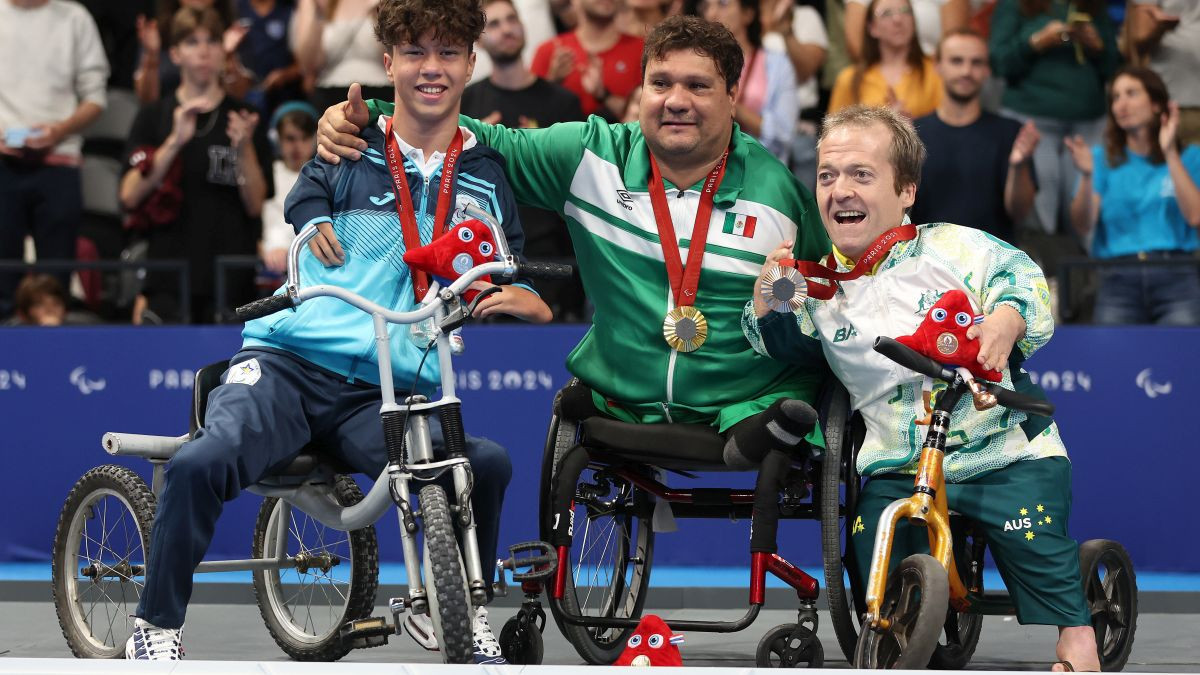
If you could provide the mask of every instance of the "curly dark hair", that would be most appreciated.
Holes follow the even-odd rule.
[[[483,31],[487,19],[479,0],[382,0],[378,6],[375,34],[380,43],[389,48],[402,44],[415,44],[428,30],[434,30],[434,38],[464,45],[470,50]]]
[[[646,36],[641,64],[641,71],[644,80],[647,63],[651,60],[662,60],[668,53],[689,49],[700,55],[708,57],[713,60],[729,91],[739,82],[744,62],[744,55],[732,33],[720,23],[710,22],[694,16],[677,15],[668,18],[660,23]]]

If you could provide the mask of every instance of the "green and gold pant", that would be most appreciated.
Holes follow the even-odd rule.
[[[1019,623],[1064,626],[1091,625],[1082,587],[1077,543],[1066,534],[1071,505],[1071,464],[1065,456],[1021,461],[968,482],[946,485],[948,508],[976,522],[982,528],[996,565],[1015,605]],[[876,530],[881,511],[893,501],[912,495],[913,475],[889,474],[868,479],[860,495],[851,535],[860,579],[867,579]],[[889,570],[894,570],[907,555],[930,552],[926,528],[917,527],[902,519],[897,525]]]

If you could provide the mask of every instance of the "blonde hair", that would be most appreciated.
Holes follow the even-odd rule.
[[[818,150],[824,141],[834,130],[844,127],[867,128],[875,124],[882,124],[891,134],[889,159],[894,171],[894,186],[898,195],[906,185],[919,186],[921,170],[926,154],[926,149],[911,122],[889,107],[855,104],[826,116],[823,122],[817,144]]]

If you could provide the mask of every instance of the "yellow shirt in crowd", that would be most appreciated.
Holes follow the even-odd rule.
[[[898,85],[894,89],[894,95],[903,105],[905,112],[914,119],[934,112],[940,101],[942,93],[942,83],[930,60],[927,56],[923,61],[923,69],[920,78],[917,72],[911,69],[905,72]],[[889,105],[891,101],[888,84],[883,77],[880,66],[876,64],[867,69],[862,79],[859,98],[855,98],[853,88],[854,66],[848,66],[839,73],[832,91],[828,113],[832,113],[855,103],[871,105]]]

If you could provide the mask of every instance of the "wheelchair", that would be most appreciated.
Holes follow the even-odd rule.
[[[697,471],[731,471],[723,460],[724,438],[711,426],[673,423],[647,425],[624,423],[599,414],[591,403],[591,390],[574,379],[555,398],[543,457],[539,501],[542,540],[554,547],[559,565],[552,579],[523,582],[525,598],[520,611],[506,624],[499,640],[511,663],[539,663],[546,615],[540,599],[544,590],[555,623],[583,660],[591,664],[609,664],[619,656],[642,615],[649,589],[658,522],[681,518],[735,518],[751,520],[749,607],[743,617],[733,621],[671,621],[673,630],[728,633],[743,630],[754,622],[765,601],[765,574],[772,573],[798,593],[797,622],[774,626],[761,640],[755,653],[759,667],[821,667],[825,655],[817,635],[819,582],[775,553],[779,519],[821,519],[823,539],[837,541],[845,510],[837,482],[841,469],[825,471],[824,466],[841,467],[839,456],[849,399],[835,379],[823,394],[820,413],[828,447],[819,465],[806,461],[808,446],[794,454],[772,451],[759,469],[755,489],[670,487],[663,482],[665,473],[692,479]],[[840,556],[832,556],[837,578],[827,574],[828,592],[844,594]],[[822,487],[824,472],[835,477],[832,493]]]
[[[830,594],[831,614],[845,619],[845,623],[834,622],[839,644],[848,661],[857,668],[964,669],[971,660],[981,635],[983,615],[1012,615],[1016,610],[1007,594],[989,593],[983,589],[984,558],[987,542],[983,532],[970,519],[947,510],[941,465],[945,442],[950,430],[950,414],[964,395],[983,391],[1008,408],[1047,416],[1053,414],[1053,405],[998,386],[970,382],[960,373],[883,336],[875,341],[875,350],[899,364],[948,385],[938,399],[922,453],[912,497],[898,500],[883,511],[876,536],[870,574],[865,586],[857,579],[849,528],[844,535],[844,567],[850,571],[851,594],[838,605]],[[1091,615],[1102,671],[1120,671],[1128,660],[1136,631],[1137,590],[1135,570],[1128,554],[1118,541],[1090,540],[1080,545],[1080,564],[1084,596]],[[902,517],[929,528],[932,555],[913,554],[888,574],[893,528]],[[844,494],[851,495],[844,522],[855,522],[854,507],[861,480],[855,469],[857,450],[864,434],[860,418],[850,414],[846,431],[849,443],[841,469]],[[825,548],[827,557],[841,546],[839,542]],[[848,618],[852,615],[859,618],[858,629]]]
[[[470,318],[473,307],[462,304],[460,296],[473,281],[494,274],[515,278],[518,272],[545,278],[563,278],[571,273],[570,266],[519,262],[510,254],[500,226],[484,212],[468,206],[467,215],[484,221],[492,231],[499,260],[477,265],[445,289],[435,283],[419,308],[405,313],[392,312],[340,287],[318,285],[300,288],[297,255],[316,232],[315,225],[303,229],[290,248],[286,292],[237,309],[242,320],[264,316],[318,297],[336,297],[372,315],[376,343],[388,342],[388,323],[417,326],[440,361],[442,397],[435,402],[415,394],[399,405],[394,392],[389,349],[378,351],[381,388],[380,412],[389,461],[368,493],[363,493],[337,458],[311,444],[277,473],[247,489],[265,498],[257,516],[249,560],[202,561],[194,572],[252,571],[255,597],[267,629],[281,649],[295,660],[332,662],[356,648],[386,645],[389,635],[399,633],[404,611],[429,615],[445,662],[472,662],[471,616],[487,598],[470,499],[474,481],[469,462],[462,452],[461,402],[456,398],[449,333]],[[167,460],[203,426],[208,396],[230,364],[223,362],[204,367],[196,374],[189,434],[175,437],[106,433],[102,445],[111,456],[146,458],[153,466],[151,487],[128,467],[112,464],[90,470],[72,487],[60,515],[55,533],[52,570],[54,604],[64,637],[77,658],[120,658],[133,627],[133,615],[144,584],[157,499],[162,490]],[[388,601],[393,620],[371,616],[378,586],[377,520],[394,504],[397,509],[409,594]],[[531,542],[511,547],[513,557],[501,562],[500,573],[511,569],[515,580],[532,579],[555,569],[548,545]],[[448,459],[435,460],[430,440],[428,415],[440,412]],[[453,477],[453,495],[431,481],[447,472]],[[415,480],[421,485],[415,506],[408,486]],[[527,565],[542,571],[517,572]]]

